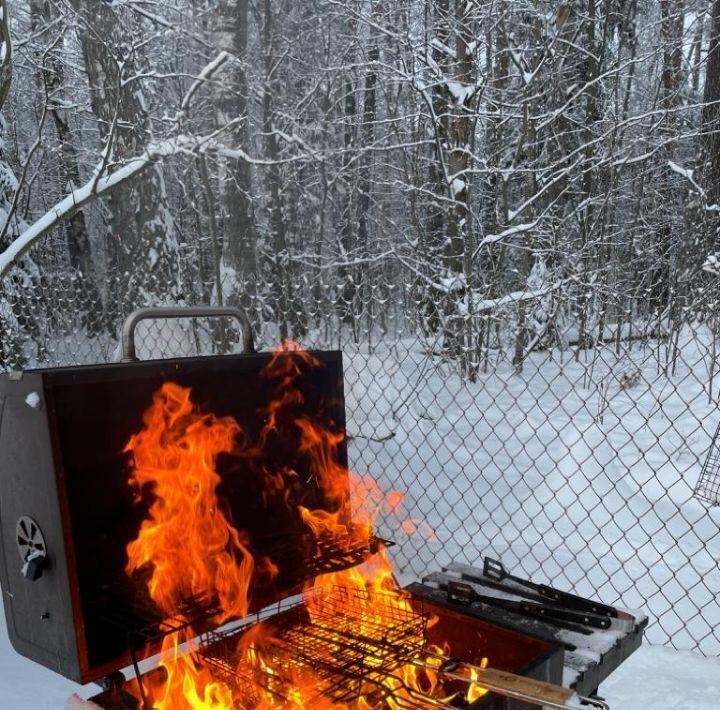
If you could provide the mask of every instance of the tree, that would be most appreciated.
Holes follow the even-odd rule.
[[[41,81],[47,98],[48,110],[52,118],[60,146],[60,164],[65,191],[70,192],[82,184],[76,140],[71,127],[68,105],[69,91],[66,85],[66,75],[60,43],[65,26],[52,0],[30,0],[31,28],[33,32],[43,32],[48,38],[48,47],[43,51],[37,53]],[[75,297],[81,310],[81,319],[91,336],[102,329],[103,302],[96,280],[97,272],[84,212],[78,210],[69,217],[64,226],[70,264],[74,271]],[[110,327],[110,323],[104,323],[105,327]]]
[[[214,46],[229,53],[233,58],[225,81],[216,83],[213,94],[216,126],[219,130],[234,120],[234,129],[225,133],[224,141],[245,151],[249,150],[249,87],[247,78],[249,5],[248,0],[220,0],[214,6],[211,36]],[[218,175],[222,200],[222,224],[224,261],[239,275],[239,294],[229,294],[234,298],[238,298],[244,308],[249,309],[257,278],[257,239],[254,210],[251,165],[247,160],[240,158],[225,158],[221,156],[218,162]]]
[[[151,119],[147,112],[147,100],[134,74],[141,72],[143,37],[134,40],[127,19],[120,16],[123,10],[104,0],[70,0],[79,17],[79,32],[91,94],[91,102],[103,143],[103,160],[110,165],[121,166],[126,160],[139,154],[152,139]],[[176,247],[172,216],[168,208],[165,183],[161,168],[155,165],[131,182],[124,183],[109,196],[112,272],[117,274],[117,283],[111,300],[121,313],[148,302],[177,299],[177,261],[172,255]]]
[[[696,166],[696,182],[703,191],[701,218],[698,220],[701,231],[701,255],[720,249],[720,86],[720,0],[714,0],[711,10],[711,24],[705,76],[705,81]]]

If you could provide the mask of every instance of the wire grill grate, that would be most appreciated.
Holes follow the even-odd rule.
[[[223,632],[211,632],[204,637],[201,653],[206,663],[241,696],[251,702],[259,702],[263,691],[287,700],[293,684],[312,683],[313,695],[339,703],[348,703],[363,695],[381,698],[391,693],[395,702],[397,689],[404,685],[399,668],[420,658],[425,645],[428,616],[395,597],[373,595],[372,612],[368,613],[366,603],[370,598],[366,591],[335,587],[316,593],[263,621],[261,655],[246,645],[243,655],[240,639],[255,623]],[[422,707],[422,698],[417,698],[407,707]]]
[[[713,506],[720,505],[720,427],[719,425],[710,446],[707,457],[703,465],[699,479],[694,492],[695,497]]]

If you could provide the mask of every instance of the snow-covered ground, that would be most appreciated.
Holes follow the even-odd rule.
[[[18,656],[11,646],[8,638],[4,613],[0,617],[0,709],[5,710],[63,710],[65,702],[78,686],[35,663]],[[92,693],[85,691],[86,697]]]
[[[415,340],[346,359],[346,397],[352,468],[370,472],[385,485],[408,493],[403,515],[429,523],[436,537],[404,536],[393,514],[381,531],[396,541],[395,556],[402,571],[420,575],[451,560],[476,563],[486,554],[498,557],[518,573],[626,608],[643,608],[652,619],[647,637],[654,643],[720,656],[720,508],[707,508],[691,495],[720,417],[717,401],[718,384],[709,398],[709,345],[695,332],[684,340],[674,374],[666,375],[658,365],[659,346],[638,347],[618,357],[610,346],[576,362],[570,353],[535,353],[519,376],[504,362],[470,385],[433,363]]]
[[[705,658],[689,652],[672,650],[664,647],[643,646],[629,659],[601,686],[602,695],[608,702],[612,710],[717,710],[720,705],[720,658]]]

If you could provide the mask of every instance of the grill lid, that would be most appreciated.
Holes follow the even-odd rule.
[[[218,455],[216,468],[221,480],[217,488],[219,504],[230,523],[244,534],[253,557],[270,562],[257,568],[251,583],[251,611],[296,593],[312,577],[358,564],[375,552],[382,541],[350,545],[347,539],[324,538],[320,546],[298,513],[299,506],[334,514],[351,529],[352,521],[348,518],[350,485],[346,474],[330,497],[298,445],[297,418],[311,419],[337,435],[332,457],[347,474],[342,356],[339,352],[311,352],[312,360],[301,353],[284,353],[297,375],[292,385],[301,395],[285,405],[273,433],[261,440],[269,419],[269,402],[276,401],[288,385],[272,365],[273,354],[254,354],[155,361],[31,371],[20,376],[0,376],[0,544],[0,575],[10,638],[17,651],[81,683],[97,679],[129,664],[128,645],[133,645],[141,658],[157,650],[152,641],[174,627],[147,596],[147,569],[128,576],[126,545],[136,537],[154,499],[152,489],[133,490],[129,483],[133,464],[125,445],[143,427],[143,417],[158,390],[168,382],[191,391],[191,399],[200,411],[234,419],[242,432],[232,452]],[[23,574],[15,533],[21,519],[41,534],[48,562],[34,582]],[[213,598],[187,599],[177,624],[192,620],[195,628],[206,630],[218,624]],[[273,493],[267,482],[270,476],[283,477],[282,491]],[[28,536],[23,544],[36,544]]]

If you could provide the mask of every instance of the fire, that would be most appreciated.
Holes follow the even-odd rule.
[[[298,454],[304,459],[331,510],[292,506],[289,490],[283,490],[297,474],[293,471],[263,472],[267,495],[281,495],[315,540],[351,545],[369,545],[378,513],[397,511],[404,499],[399,492],[384,493],[370,476],[350,475],[336,455],[343,438],[302,413],[303,394],[297,384],[304,370],[321,364],[293,343],[285,342],[262,373],[274,383],[274,395],[266,410],[256,449],[244,448],[245,438],[235,419],[205,412],[193,401],[190,389],[168,382],[160,386],[143,418],[143,427],[126,445],[133,466],[130,481],[138,502],[152,500],[136,537],[127,545],[127,574],[145,579],[150,596],[166,617],[182,621],[187,606],[200,603],[217,610],[212,625],[246,617],[251,606],[254,575],[274,576],[280,571],[271,559],[253,557],[251,539],[228,520],[218,500],[218,458],[222,455],[251,455],[270,445],[278,431],[290,423],[296,433]],[[457,697],[457,692],[445,699],[438,658],[448,650],[432,648],[423,656],[423,628],[410,626],[414,651],[393,665],[380,648],[369,641],[362,644],[364,675],[356,698],[349,703],[332,700],[327,692],[330,681],[317,668],[333,666],[335,649],[343,646],[343,631],[371,641],[381,628],[390,636],[397,619],[420,619],[409,595],[397,586],[387,551],[383,548],[364,564],[316,578],[306,585],[302,612],[329,642],[318,647],[318,666],[298,663],[293,646],[276,635],[270,622],[251,624],[235,645],[236,677],[263,678],[248,691],[229,685],[197,650],[193,639],[200,630],[190,626],[164,637],[160,663],[163,670],[143,686],[152,710],[200,709],[205,710],[326,710],[396,710],[419,705],[417,697],[432,698],[436,707]],[[473,702],[485,692],[478,684],[477,672],[472,670],[462,691],[464,702]],[[413,520],[403,522],[403,530],[434,535],[428,525]]]
[[[202,414],[190,398],[190,390],[167,382],[156,393],[152,405],[144,415],[145,428],[131,438],[125,449],[132,454],[133,470],[130,482],[139,498],[147,487],[151,487],[154,500],[135,540],[127,546],[128,561],[126,571],[130,574],[147,566],[152,569],[148,587],[151,597],[165,613],[175,615],[188,600],[210,601],[216,594],[222,613],[222,620],[247,614],[248,590],[254,563],[241,534],[230,524],[218,506],[216,490],[221,480],[215,468],[218,455],[232,450],[240,429],[233,418]]]

